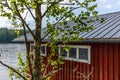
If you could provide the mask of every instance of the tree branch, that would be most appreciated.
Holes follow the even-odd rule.
[[[54,22],[54,26],[60,22],[64,17],[64,14],[55,24]],[[70,12],[77,9],[82,8],[80,7],[76,7],[71,9],[67,12]],[[48,36],[49,32],[48,32],[40,39],[43,40]],[[64,18],[67,19],[67,17]],[[51,33],[51,30],[50,31]]]
[[[93,66],[91,71],[92,72],[90,72],[87,74],[82,73],[77,71],[78,67],[78,65],[73,69],[66,68],[62,68],[62,70],[69,71],[71,71],[73,74],[74,75],[70,77],[76,77],[75,74],[75,73],[80,74],[80,76],[76,78],[80,78],[83,77],[85,79],[89,79],[90,75],[92,75],[93,71]]]
[[[45,68],[45,70],[43,74],[44,77],[47,71],[48,66],[49,68],[50,63],[48,63]]]
[[[23,80],[27,80],[24,76],[19,73],[18,71],[6,64],[1,61],[0,60],[0,64],[1,64],[6,67],[13,71],[20,76]]]
[[[51,4],[43,14],[42,17],[43,18],[51,7],[55,5],[56,4]]]
[[[74,5],[76,3],[58,3],[61,5]]]
[[[59,0],[58,2],[43,2],[43,4],[51,4],[43,14],[42,17],[44,17],[46,13],[47,13],[50,8],[56,4],[57,4],[61,1],[63,0]]]
[[[6,4],[9,9],[12,10],[12,7],[11,9],[7,1],[8,0],[6,0]]]
[[[46,75],[41,78],[41,80],[45,80],[47,77],[51,76],[57,72],[63,69],[61,68],[57,70],[53,70],[51,71]]]
[[[48,35],[50,31],[51,33],[51,30],[44,35],[41,39],[42,40],[44,40]],[[63,17],[57,21],[54,25],[54,26],[61,21],[64,17]]]
[[[90,74],[91,76],[94,70],[92,66],[92,68],[91,72],[90,72],[86,75],[82,73],[78,72],[76,73],[81,75],[82,76],[76,78],[81,78],[82,77],[89,80]]]
[[[34,39],[35,39],[35,35],[34,34],[26,22],[21,15],[17,7],[17,5],[15,1],[14,3],[17,13],[18,17],[21,19],[22,23],[24,23],[27,28],[30,32]]]
[[[64,0],[58,0],[60,1],[52,2],[44,2],[41,4],[54,4],[67,5],[74,5],[74,3],[59,3]]]
[[[6,4],[4,3],[0,3],[2,5],[6,6]]]
[[[6,6],[7,6],[8,9],[12,10],[12,7],[11,9],[7,1],[7,0],[4,2],[6,3],[0,3],[1,5]]]
[[[43,14],[42,17],[44,17],[46,13],[47,13],[50,8],[56,4],[65,5],[74,5],[74,3],[69,4],[71,3],[58,3],[62,1],[62,0],[57,1],[59,2],[43,2],[43,4],[51,4]]]
[[[21,19],[22,23],[24,23],[27,28],[35,40],[35,35],[34,34],[26,22],[22,17],[17,7],[16,2],[14,2],[15,7],[17,12],[17,16]],[[8,0],[6,0],[6,4],[4,3],[0,3],[1,4],[5,6],[7,6],[7,7],[9,10],[13,11],[12,8],[11,9],[7,1]]]
[[[23,23],[24,34],[26,47],[26,51],[27,55],[26,56],[28,62],[29,72],[30,70],[31,79],[33,80],[33,75],[32,66],[30,58],[29,48],[27,44],[27,39],[25,26]]]
[[[34,20],[36,20],[36,19],[33,14],[29,7],[28,7],[26,3],[25,4],[26,8],[27,8]]]

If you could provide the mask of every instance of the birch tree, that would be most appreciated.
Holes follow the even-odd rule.
[[[83,32],[85,32],[93,29],[94,28],[93,25],[88,25],[89,23],[94,21],[95,20],[94,18],[90,18],[90,16],[97,18],[97,13],[99,12],[95,11],[96,6],[97,8],[96,0],[1,0],[0,3],[0,15],[4,17],[6,17],[12,21],[11,25],[12,24],[15,27],[22,27],[24,30],[25,40],[27,43],[26,28],[32,36],[34,40],[35,49],[34,54],[34,62],[35,63],[31,64],[30,53],[29,53],[27,45],[25,46],[27,47],[26,54],[27,63],[22,63],[28,67],[25,68],[28,68],[26,72],[29,71],[31,77],[25,77],[27,76],[23,73],[20,73],[20,71],[5,64],[1,61],[0,62],[2,64],[7,67],[14,72],[21,78],[24,80],[29,80],[27,79],[34,80],[43,80],[50,76],[59,70],[54,67],[57,66],[59,64],[63,64],[61,59],[58,58],[56,61],[50,59],[52,58],[49,58],[48,63],[53,67],[53,71],[47,74],[43,75],[41,75],[42,69],[42,58],[40,50],[42,41],[47,37],[51,40],[47,43],[53,50],[51,50],[52,56],[57,56],[55,55],[54,55],[57,48],[57,43],[59,39],[59,35],[63,36],[61,38],[64,44],[68,42],[79,41],[83,38],[79,37],[79,35]],[[44,34],[44,37],[41,36],[41,31],[43,27],[42,25],[45,21],[46,23],[47,30]],[[30,15],[32,20],[33,20],[34,26],[31,28],[30,24],[27,20],[28,15]],[[76,25],[72,26],[74,27],[69,27],[67,24],[68,20],[71,21],[73,21]],[[60,24],[61,27],[55,28],[56,23],[57,24]],[[32,30],[33,28],[34,27],[34,31]]]

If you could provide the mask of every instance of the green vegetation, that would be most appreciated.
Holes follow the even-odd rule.
[[[18,35],[16,34],[15,30],[6,28],[0,28],[0,43],[11,43],[14,38],[17,38]],[[20,35],[23,35],[23,30],[20,30]]]
[[[14,74],[10,75],[13,76],[17,76],[17,78],[21,78],[24,80],[45,80],[52,76],[57,72],[61,70],[60,67],[58,70],[59,65],[62,64],[63,64],[61,57],[59,57],[59,53],[57,56],[56,52],[58,49],[57,42],[58,44],[59,39],[59,35],[60,35],[64,45],[68,42],[81,41],[81,37],[78,35],[81,34],[83,32],[85,32],[93,29],[94,28],[93,25],[88,25],[89,23],[94,21],[95,19],[93,20],[88,17],[93,16],[98,19],[97,14],[99,12],[95,11],[96,6],[97,8],[96,0],[68,0],[68,2],[67,3],[63,2],[63,3],[60,2],[65,0],[1,0],[0,3],[0,16],[7,17],[7,18],[12,20],[12,25],[16,27],[21,27],[24,29],[25,43],[27,43],[26,30],[28,30],[31,34],[34,40],[34,44],[35,46],[34,50],[32,54],[29,52],[29,48],[27,44],[26,45],[26,60],[22,66],[21,68],[21,63],[18,68],[14,68],[7,65],[0,61],[0,63],[10,69]],[[41,49],[42,40],[44,40],[47,36],[51,41],[46,43],[47,46],[51,47],[49,55],[45,64],[41,54],[42,54]],[[47,29],[43,38],[41,35],[41,32],[42,28],[43,20],[47,23]],[[34,27],[35,31],[33,32],[30,25],[29,24],[28,19],[31,15],[31,18],[35,24]],[[67,21],[69,20],[77,23],[70,28],[70,25],[67,25]],[[55,24],[56,26],[59,22],[61,26],[62,27],[55,28]],[[51,67],[51,71],[47,72],[47,68],[50,67]],[[29,72],[30,77],[27,77],[25,74]],[[51,25],[51,20],[56,20],[52,23]],[[53,57],[58,57],[55,59],[53,59]],[[22,64],[21,58],[19,62],[21,62]],[[43,5],[47,5],[43,7]],[[46,18],[46,20],[43,19]],[[78,14],[75,13],[77,12]],[[33,57],[30,56],[32,55]]]

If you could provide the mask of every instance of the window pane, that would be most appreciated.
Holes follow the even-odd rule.
[[[77,51],[76,50],[78,49],[74,48],[70,48],[69,53],[69,57],[72,58],[76,58],[77,54]]]
[[[31,53],[35,48],[34,45],[31,45],[30,48]]]
[[[88,49],[86,48],[79,48],[79,59],[89,60],[88,59]]]
[[[45,54],[45,46],[41,46],[41,50],[42,54]]]
[[[63,49],[65,48],[61,47],[60,48],[60,55],[64,57],[67,57],[67,51]]]

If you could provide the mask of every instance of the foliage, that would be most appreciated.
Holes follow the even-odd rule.
[[[0,43],[11,43],[14,38],[17,38],[17,34],[16,34],[15,30],[6,28],[0,28]],[[23,30],[17,30],[20,32],[19,35],[23,35]]]
[[[65,44],[69,41],[72,42],[77,41],[81,41],[82,39],[79,35],[83,32],[84,32],[95,29],[93,25],[87,25],[90,23],[96,20],[97,17],[98,19],[97,14],[99,12],[95,11],[95,9],[97,6],[98,5],[94,2],[97,0],[73,0],[75,1],[69,0],[69,3],[61,3],[62,0],[3,0],[1,1],[0,2],[0,6],[1,16],[6,17],[7,17],[12,20],[12,25],[16,27],[23,27],[24,31],[25,39],[26,44],[27,42],[26,31],[26,29],[30,32],[33,37],[35,46],[35,51],[34,49],[33,55],[30,54],[28,50],[27,44],[26,45],[27,48],[26,53],[27,64],[26,65],[30,74],[30,80],[43,80],[50,77],[51,76],[59,70],[57,67],[59,64],[63,64],[62,59],[57,53],[56,55],[57,45],[59,40],[59,36],[63,37],[60,39],[64,42],[62,43]],[[43,57],[42,59],[40,48],[41,48],[42,40],[44,40],[47,36],[50,40],[47,44],[51,49],[50,55],[47,60],[47,64],[44,64]],[[35,23],[35,32],[32,32],[32,30],[27,19],[29,13]],[[46,16],[47,30],[44,34],[44,37],[41,36],[41,32],[42,26],[43,21],[42,21]],[[25,80],[26,80],[29,78],[22,74],[18,74],[21,72],[18,70],[16,70],[12,68],[9,69],[11,69],[18,75]],[[46,70],[48,66],[52,66],[52,71],[46,73]],[[70,26],[68,23],[69,22],[68,20],[72,21],[76,24],[71,27]],[[42,5],[47,5],[43,7],[46,7],[45,11],[42,11],[43,9]],[[54,20],[52,24],[51,22],[51,19]],[[42,76],[39,75],[43,72],[44,72]],[[32,60],[30,56],[34,56]],[[94,18],[90,18],[90,16],[93,16]],[[53,59],[53,57],[58,57],[55,59]],[[59,25],[58,27],[54,27],[57,25]],[[77,10],[78,14],[75,13]]]
[[[22,74],[22,75],[26,75],[26,68],[25,64],[26,62],[21,58],[24,58],[20,56],[25,56],[20,54],[22,53],[18,53],[17,56],[18,60],[18,64],[17,65],[16,70]],[[18,74],[14,73],[14,71],[10,69],[9,70],[9,76],[12,78],[14,75],[16,78],[20,78],[20,76]]]

